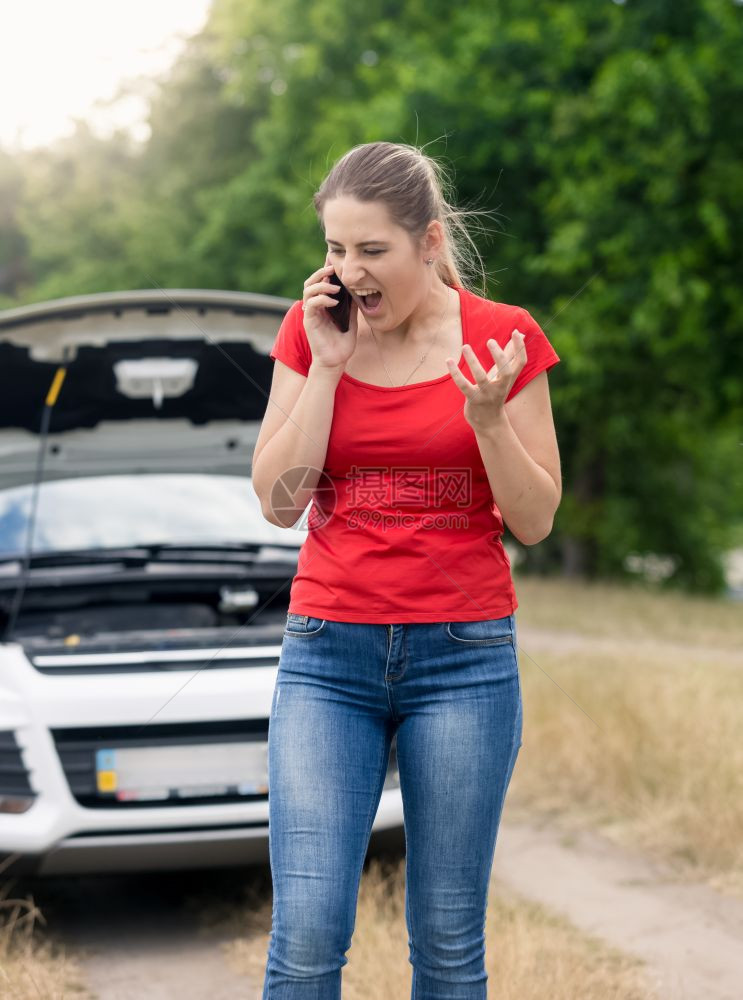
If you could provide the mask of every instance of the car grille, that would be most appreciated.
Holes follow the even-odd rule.
[[[12,798],[17,797],[36,797],[38,793],[31,788],[29,773],[23,762],[21,749],[17,741],[15,732],[11,730],[0,730],[0,797]]]

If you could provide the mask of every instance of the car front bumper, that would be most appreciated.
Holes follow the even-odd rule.
[[[60,752],[60,736],[73,731],[90,734],[90,742],[112,743],[111,733],[137,729],[140,741],[149,734],[187,733],[192,741],[209,726],[268,726],[280,651],[280,642],[249,645],[244,664],[134,672],[52,674],[38,670],[17,643],[0,647],[0,729],[13,732],[34,798],[26,812],[0,812],[0,867],[4,874],[24,871],[47,875],[241,865],[268,862],[268,795],[256,796],[250,801],[210,801],[206,804],[137,802],[81,804],[81,794],[73,792],[76,778]],[[402,804],[395,770],[391,770],[373,823],[371,846],[404,843]]]

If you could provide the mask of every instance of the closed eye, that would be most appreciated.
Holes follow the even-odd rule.
[[[384,250],[365,250],[364,252],[368,255],[376,256],[384,253]],[[330,249],[329,253],[338,255],[342,255],[343,251]]]

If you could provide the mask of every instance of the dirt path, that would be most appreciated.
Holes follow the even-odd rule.
[[[509,821],[507,801],[498,841],[493,870],[493,881],[567,916],[576,926],[644,959],[654,972],[660,996],[667,1000],[738,1000],[743,994],[743,901],[718,893],[702,883],[682,882],[671,867],[629,851],[595,832],[564,831],[557,823],[546,823],[511,812],[516,819]],[[612,653],[625,646],[630,653],[635,638],[599,637],[573,632],[548,630],[524,626],[519,629],[519,642],[522,652],[538,660],[542,651]],[[696,657],[743,667],[743,652],[735,648],[702,645],[693,648]],[[643,636],[643,650],[671,655],[676,651],[689,655],[689,645]]]
[[[189,903],[200,896],[211,901],[221,895],[227,900],[236,881],[246,878],[242,872],[217,871],[179,872],[56,879],[45,886],[41,879],[33,883],[34,898],[47,919],[49,929],[79,962],[88,987],[97,1000],[248,1000],[261,997],[258,986],[250,979],[233,972],[220,945],[232,939],[232,935],[206,932]]]
[[[638,642],[642,643],[643,652],[650,654],[665,654],[671,657],[676,653],[687,657],[691,651],[699,661],[708,660],[743,667],[743,651],[729,645],[693,644],[689,642],[677,642],[642,634],[640,638],[631,634],[621,637],[615,635],[603,636],[565,630],[548,630],[518,623],[518,642],[521,652],[528,657],[544,651],[562,653],[577,651],[588,651],[599,656],[603,653],[614,654],[621,649],[632,655]]]
[[[562,832],[553,826],[508,822],[504,814],[497,842],[493,870],[493,891],[501,885],[567,916],[575,926],[645,960],[662,1000],[740,1000],[743,978],[743,901],[721,895],[701,884],[679,883],[669,868],[622,850],[602,836],[591,832]]]

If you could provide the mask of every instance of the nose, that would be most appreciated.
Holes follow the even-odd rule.
[[[363,287],[363,283],[365,275],[365,268],[360,260],[346,253],[342,261],[336,264],[336,271],[341,281],[348,287]]]

